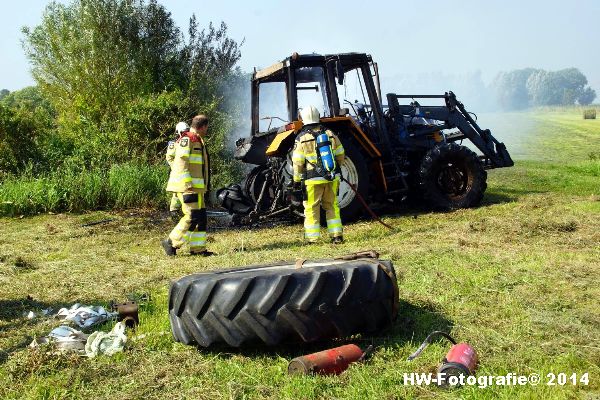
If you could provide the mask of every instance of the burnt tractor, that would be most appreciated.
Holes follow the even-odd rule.
[[[419,199],[435,210],[450,210],[478,206],[484,195],[488,169],[514,166],[504,144],[495,139],[489,130],[479,128],[475,115],[467,111],[451,90],[442,95],[399,95],[391,93],[382,98],[377,65],[368,54],[352,53],[328,55],[294,55],[263,70],[254,71],[251,83],[251,136],[236,141],[235,158],[249,165],[245,179],[240,183],[218,190],[219,202],[234,216],[234,222],[252,222],[276,216],[302,215],[302,210],[292,205],[290,183],[292,179],[291,153],[296,135],[302,127],[298,109],[310,105],[316,106],[321,114],[321,124],[337,134],[345,149],[346,158],[341,168],[342,180],[338,196],[342,217],[347,220],[358,216],[364,211],[357,192],[371,205],[394,203],[408,198]],[[436,99],[441,105],[420,105],[423,99]],[[350,101],[352,93],[362,100]]]

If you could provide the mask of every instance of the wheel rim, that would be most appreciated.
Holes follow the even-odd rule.
[[[357,169],[355,165],[350,158],[346,157],[340,168],[342,177],[346,180],[350,182],[355,188],[358,188],[358,184],[359,178]],[[341,180],[338,195],[338,201],[340,209],[347,207],[354,199],[356,195],[347,182]]]
[[[449,162],[443,165],[438,174],[437,185],[444,193],[451,197],[459,197],[468,192],[470,184],[469,183],[469,175],[467,169],[463,166]]]

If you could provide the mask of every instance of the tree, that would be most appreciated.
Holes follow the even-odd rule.
[[[0,102],[0,177],[6,173],[16,173],[23,169],[29,163],[39,160],[36,142],[36,138],[38,135],[36,121],[20,112],[5,105]]]
[[[527,86],[533,105],[539,106],[554,105],[573,105],[584,91],[587,84],[587,78],[576,68],[570,68],[557,71],[545,71],[541,70],[531,75],[527,82]]]
[[[6,106],[13,109],[26,111],[31,113],[35,113],[37,112],[46,114],[48,119],[55,118],[55,112],[49,101],[45,97],[37,86],[29,86],[22,89],[8,93],[4,96],[0,96],[0,102]]]
[[[54,130],[55,111],[36,85],[15,91],[10,92],[0,99],[0,170],[7,172],[17,173],[27,166],[33,167],[33,171],[38,172],[42,167],[47,165],[50,158],[55,155],[57,160],[64,158],[64,153],[60,156],[46,145],[55,139]]]
[[[0,100],[1,100],[5,97],[10,93],[10,91],[6,89],[2,89],[1,91],[0,89]]]
[[[527,108],[530,103],[530,97],[527,86],[527,82],[531,75],[539,72],[540,70],[529,68],[499,73],[494,82],[493,86],[496,90],[498,102],[501,107],[506,110],[518,110]]]
[[[577,68],[569,68],[555,72],[558,75],[557,79],[559,84],[562,89],[562,98],[561,105],[573,105],[584,91],[588,81],[585,75]]]
[[[530,75],[526,83],[526,87],[531,99],[531,104],[538,106],[550,105],[558,101],[555,97],[557,91],[555,87],[556,82],[552,78],[551,73],[543,70],[538,70]]]
[[[587,87],[580,93],[578,98],[577,99],[578,104],[583,105],[588,105],[592,103],[596,97],[596,91],[589,87]]]
[[[39,86],[56,110],[61,133],[77,138],[85,133],[86,141],[81,143],[81,149],[87,161],[93,164],[103,164],[142,156],[149,157],[148,147],[156,153],[157,143],[164,140],[164,129],[201,111],[212,113],[221,111],[219,107],[221,96],[219,81],[233,72],[234,67],[240,57],[239,44],[227,37],[227,28],[224,23],[217,29],[210,25],[207,30],[200,30],[194,16],[190,19],[189,42],[184,42],[183,35],[166,9],[154,0],[74,0],[70,4],[50,3],[46,8],[41,24],[32,29],[24,28],[24,47],[32,66],[32,73]]]
[[[152,69],[162,72],[162,66],[155,61],[172,58],[170,47],[164,43],[176,44],[179,33],[172,23],[155,20],[162,18],[170,19],[169,14],[153,1],[148,6],[131,0],[104,0],[100,1],[78,0],[69,5],[53,2],[47,7],[41,24],[33,29],[24,28],[26,52],[32,65],[33,76],[59,113],[60,123],[72,128],[82,121],[92,122],[96,127],[114,128],[111,122],[117,120],[127,103],[137,96],[152,92],[154,82],[159,86],[161,82]]]
[[[500,105],[505,109],[523,109],[529,106],[551,106],[560,105],[587,104],[591,103],[595,97],[595,91],[586,86],[588,82],[584,74],[576,68],[569,68],[557,71],[548,71],[537,69],[528,68],[499,74],[494,83]]]

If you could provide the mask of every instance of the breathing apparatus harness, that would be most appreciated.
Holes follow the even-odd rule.
[[[311,132],[315,142],[317,159],[315,163],[305,160],[314,167],[312,173],[307,173],[306,179],[317,177],[322,177],[330,181],[334,180],[338,171],[340,180],[346,182],[355,194],[365,209],[369,213],[372,218],[390,230],[394,230],[394,228],[382,221],[380,217],[375,214],[353,184],[343,177],[336,163],[330,139],[325,130],[320,129]],[[299,188],[304,195],[302,188]],[[301,202],[294,202],[299,205]]]
[[[319,130],[314,130],[310,131],[315,142],[315,150],[317,159],[314,163],[307,160],[307,162],[313,166],[313,170],[307,173],[306,179],[318,177],[322,177],[329,181],[333,181],[338,171],[338,167],[336,163],[331,141],[326,131],[319,127]]]

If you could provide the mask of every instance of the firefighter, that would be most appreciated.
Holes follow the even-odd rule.
[[[210,256],[214,254],[206,249],[206,232],[207,218],[204,195],[209,185],[209,162],[207,150],[203,139],[208,131],[208,118],[202,114],[193,118],[190,130],[182,135],[175,143],[175,156],[173,160],[169,179],[166,190],[175,193],[182,205],[183,216],[172,231],[167,239],[161,241],[161,245],[168,256],[175,256],[178,249],[187,242],[190,248],[190,254],[195,255]]]
[[[337,196],[340,182],[340,166],[344,160],[344,149],[338,137],[331,131],[320,125],[320,117],[318,109],[312,105],[302,109],[300,113],[304,125],[295,140],[292,156],[293,170],[293,189],[296,197],[301,193],[303,181],[305,185],[305,198],[303,202],[305,219],[304,223],[305,239],[310,243],[316,242],[320,237],[320,208],[325,209],[328,232],[332,239],[332,243],[337,244],[343,243],[343,237],[342,224]]]
[[[184,133],[189,131],[189,127],[187,123],[182,121],[178,123],[175,128],[175,132],[177,136],[177,139],[169,141],[167,146],[166,159],[168,166],[169,164],[170,169],[175,158],[176,148],[175,149],[176,140],[180,138]],[[172,193],[169,205],[169,212],[171,217],[174,221],[178,221],[180,219],[181,203],[178,198],[176,193]]]

